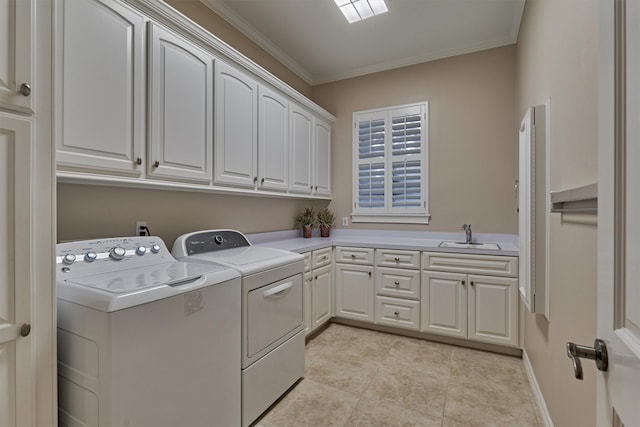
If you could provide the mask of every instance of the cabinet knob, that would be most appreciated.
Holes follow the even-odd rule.
[[[28,323],[26,323],[22,325],[20,329],[20,334],[22,337],[26,337],[30,334],[31,330],[31,325]]]
[[[394,260],[397,264],[398,263],[400,262],[400,258],[399,257],[395,257]]]
[[[258,179],[257,175],[253,180],[254,184],[257,183]]]
[[[155,168],[159,167],[160,164],[159,161],[155,161],[153,165],[154,169]]]
[[[373,276],[372,275],[372,273],[370,270],[368,273],[369,277]]]
[[[22,83],[19,90],[19,93],[24,96],[30,96],[31,92],[31,87],[30,85],[26,83]]]
[[[400,282],[399,284],[399,281],[396,281],[394,282],[395,286],[399,286]]]
[[[140,165],[142,165],[142,159],[139,157],[138,156],[135,162],[135,164]]]
[[[470,281],[470,285],[473,286],[476,284],[472,281]]]
[[[463,286],[467,284],[466,283],[465,280],[462,280],[461,283]]]
[[[399,311],[394,311],[394,315],[397,316],[400,314]]]
[[[356,255],[355,254],[351,254],[351,258],[354,259],[356,258]]]
[[[265,178],[262,178],[261,180],[261,184],[264,184],[265,180]]]

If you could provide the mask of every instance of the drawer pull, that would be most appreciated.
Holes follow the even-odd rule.
[[[400,312],[399,314],[399,311],[394,311],[394,315],[397,316],[399,316]]]
[[[276,298],[282,295],[282,294],[293,286],[293,282],[286,282],[286,283],[276,286],[263,292],[263,297],[266,298]]]
[[[399,263],[400,262],[400,258],[399,257],[395,257],[394,259],[396,263]]]
[[[356,255],[355,254],[351,254],[351,258],[354,259],[356,258]]]
[[[473,281],[470,281],[470,284],[472,287],[476,285],[475,284]]]
[[[400,282],[398,281],[396,281],[394,282],[395,286],[399,286]]]
[[[462,280],[461,283],[463,286],[467,284],[466,283],[465,280]]]

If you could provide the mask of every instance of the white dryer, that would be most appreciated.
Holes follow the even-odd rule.
[[[241,281],[235,270],[221,266],[175,261],[160,237],[126,237],[82,241],[58,244],[56,250],[58,330],[59,425],[64,426],[235,426],[241,423],[240,391]]]
[[[304,259],[301,254],[266,247],[252,246],[244,234],[234,230],[205,230],[182,235],[174,243],[172,253],[177,259],[199,262],[220,264],[238,270],[242,276],[242,426],[248,426],[253,422],[304,375],[304,350],[303,283]]]

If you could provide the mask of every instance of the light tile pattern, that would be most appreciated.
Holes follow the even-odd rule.
[[[520,426],[525,427],[541,425],[521,359],[513,357],[335,324],[331,325],[306,345],[306,376],[257,423],[258,427],[384,426],[497,426]]]

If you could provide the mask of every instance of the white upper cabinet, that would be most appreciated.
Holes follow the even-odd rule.
[[[0,39],[0,108],[30,113],[32,109],[32,99],[31,92],[33,79],[32,60],[32,44],[33,0],[0,0],[0,26],[3,30]]]
[[[290,116],[291,138],[290,189],[291,192],[307,194],[311,194],[312,190],[312,172],[311,161],[313,130],[313,116],[306,110],[292,103]]]
[[[215,183],[228,184],[254,188],[258,180],[257,169],[258,87],[257,82],[241,71],[218,60],[215,66],[215,169]]]
[[[213,56],[201,50],[190,43],[159,26],[150,22],[148,27],[150,43],[149,80],[149,154],[147,169],[149,177],[193,181],[210,184],[212,178],[213,144]]]
[[[56,32],[57,36],[56,55],[57,60],[55,97],[58,114],[56,141],[58,168],[133,176],[140,176],[144,168],[145,82],[145,47],[144,38],[145,18],[118,1],[104,0],[63,0],[57,3]]]
[[[315,195],[322,196],[330,196],[331,192],[330,177],[331,165],[330,167],[331,145],[331,126],[327,123],[315,117],[314,122],[314,151],[315,157],[313,165],[314,167],[314,187],[313,191]]]
[[[287,191],[289,182],[289,103],[288,99],[274,91],[260,85],[259,92],[259,131],[258,136],[259,188],[268,190]]]

